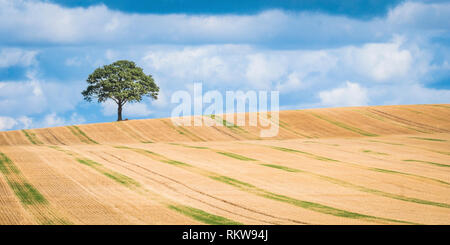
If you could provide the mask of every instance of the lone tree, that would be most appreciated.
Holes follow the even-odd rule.
[[[99,103],[105,102],[109,98],[118,104],[118,121],[122,121],[122,110],[124,105],[128,102],[140,102],[143,96],[147,96],[156,99],[160,88],[155,83],[151,75],[146,75],[141,68],[136,66],[135,62],[124,60],[120,60],[108,65],[98,68],[88,77],[87,82],[90,85],[82,93],[85,100],[90,102],[94,99],[97,99]]]

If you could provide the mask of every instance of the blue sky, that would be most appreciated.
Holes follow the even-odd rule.
[[[170,95],[177,90],[191,90],[193,82],[202,82],[205,90],[280,90],[280,109],[293,109],[344,106],[400,104],[450,103],[450,1],[293,1],[196,1],[174,0],[149,1],[49,0],[0,0],[0,130],[44,127],[83,123],[112,121],[116,119],[116,109],[113,103],[98,104],[84,102],[80,93],[86,86],[86,78],[96,68],[120,59],[134,60],[147,74],[152,74],[161,89],[159,100],[144,99],[141,103],[128,104],[123,115],[129,119],[167,117],[176,104],[170,103]]]

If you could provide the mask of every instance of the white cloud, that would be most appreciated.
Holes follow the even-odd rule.
[[[367,95],[367,90],[359,85],[358,83],[354,83],[347,81],[344,87],[337,88],[327,91],[323,91],[319,92],[319,96],[321,100],[322,105],[334,107],[339,106],[362,106],[367,105],[369,99]]]
[[[393,28],[404,29],[416,28],[421,30],[422,34],[429,34],[434,35],[440,32],[447,32],[450,28],[450,2],[432,3],[426,3],[406,1],[389,11],[386,22]]]
[[[81,116],[76,113],[72,113],[70,117],[70,118],[67,119],[63,117],[59,116],[55,113],[54,112],[49,114],[48,114],[44,117],[42,121],[38,122],[34,127],[38,127],[42,128],[43,127],[52,127],[68,125],[80,124],[85,122],[85,118]]]
[[[394,33],[410,34],[420,36],[426,31],[426,35],[433,35],[444,32],[448,33],[450,20],[450,3],[427,4],[406,2],[392,9],[385,18],[376,18],[370,21],[358,20],[342,16],[335,16],[312,12],[291,12],[276,10],[270,10],[252,15],[197,15],[175,14],[129,14],[109,9],[104,5],[98,5],[85,8],[68,8],[46,1],[6,0],[0,0],[0,34],[10,42],[19,42],[40,43],[44,42],[57,43],[130,43],[213,44],[225,43],[242,44],[269,44],[274,43],[292,45],[320,46],[333,44],[342,45],[359,43],[371,41],[380,42],[391,38]]]
[[[0,131],[12,129],[17,123],[18,122],[14,119],[10,117],[0,117]]]
[[[346,48],[344,52],[348,51],[344,56],[348,66],[353,67],[355,71],[366,74],[374,80],[377,81],[385,81],[394,78],[399,78],[404,77],[409,74],[413,60],[411,52],[405,48],[401,49],[402,40],[399,38],[393,40],[393,42],[385,43],[372,43],[366,44],[360,48]]]
[[[56,113],[52,113],[47,115],[46,115],[43,122],[44,125],[49,127],[60,126],[64,125],[65,121],[63,118],[57,116]]]
[[[8,117],[4,117],[0,116],[0,131],[7,130],[9,130],[19,128],[28,128],[32,126],[32,119],[28,117],[24,116],[18,117],[19,118]]]
[[[390,105],[401,104],[411,104],[450,103],[450,89],[435,89],[423,87],[422,85],[416,84],[401,84],[399,85],[391,86],[387,87],[383,86],[379,87],[374,87],[370,92],[371,99],[374,99],[381,102],[380,104]]]
[[[18,118],[17,117],[17,121],[21,123],[24,126],[21,128],[25,128],[26,129],[31,127],[33,123],[33,122],[32,118],[30,118],[26,116],[22,116]]]
[[[260,53],[253,54],[247,55],[248,62],[245,74],[246,80],[250,83],[253,88],[258,89],[268,89],[272,86],[270,85],[278,81],[282,75],[286,73],[286,67],[281,60],[269,55],[265,55]]]
[[[29,115],[42,113],[46,111],[64,112],[75,108],[76,104],[81,101],[81,92],[83,84],[79,82],[65,82],[67,83],[42,81],[37,79],[32,76],[29,76],[29,80],[23,81],[10,81],[0,82],[0,109],[1,107],[0,116],[13,115]]]
[[[287,76],[287,80],[285,82],[281,83],[278,84],[276,88],[278,90],[282,93],[287,93],[293,91],[299,90],[301,88],[305,86],[303,82],[301,80],[300,76],[297,71],[294,71]]]
[[[26,67],[36,63],[36,59],[35,58],[38,52],[36,51],[30,51],[17,48],[3,48],[0,52],[0,68],[10,67],[11,66],[22,66]]]

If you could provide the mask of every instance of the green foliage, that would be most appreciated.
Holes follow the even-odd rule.
[[[156,99],[159,91],[159,87],[155,83],[151,75],[147,75],[144,73],[142,68],[136,66],[135,62],[124,60],[120,60],[108,65],[98,68],[91,74],[89,76],[87,80],[88,85],[87,89],[82,92],[84,99],[90,102],[95,99],[100,103],[110,99],[117,103],[119,116],[118,121],[122,120],[121,115],[122,106],[129,102],[140,102],[143,96],[147,96]]]

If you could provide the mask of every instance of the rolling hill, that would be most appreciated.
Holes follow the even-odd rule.
[[[432,105],[373,106],[280,111],[278,136],[271,138],[260,138],[261,126],[238,126],[220,117],[203,116],[204,120],[220,121],[221,126],[174,126],[170,119],[151,119],[0,132],[0,224],[450,224],[450,104]]]

